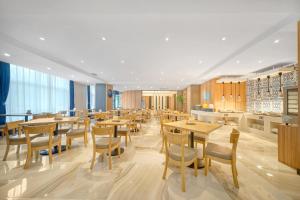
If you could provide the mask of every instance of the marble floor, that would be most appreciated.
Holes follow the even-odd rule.
[[[113,170],[108,170],[108,164],[106,159],[102,162],[98,159],[93,170],[89,169],[92,154],[91,137],[89,141],[89,145],[85,148],[81,139],[74,140],[72,149],[64,152],[59,156],[55,154],[52,166],[48,164],[48,156],[43,156],[34,161],[29,169],[24,170],[23,166],[26,155],[26,146],[22,147],[20,156],[16,157],[16,150],[12,147],[6,162],[0,161],[0,199],[110,199],[141,199],[145,200],[160,199],[203,199],[207,200],[214,199],[276,199],[280,200],[289,199],[300,199],[300,178],[294,170],[282,164],[277,161],[277,146],[275,142],[253,134],[241,132],[238,148],[238,168],[240,189],[234,188],[232,179],[230,166],[213,162],[208,176],[203,176],[203,169],[199,170],[199,176],[194,178],[192,169],[187,168],[187,191],[183,194],[180,187],[181,180],[178,169],[174,168],[168,170],[167,180],[162,179],[164,159],[164,154],[160,153],[161,141],[159,130],[159,122],[153,119],[144,124],[140,132],[134,134],[131,141],[120,158],[113,157]],[[232,127],[224,126],[212,133],[209,140],[224,145],[228,145],[230,132]],[[2,137],[0,143],[0,156],[4,156],[5,141]]]

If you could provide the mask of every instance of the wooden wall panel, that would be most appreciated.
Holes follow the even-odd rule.
[[[189,114],[192,108],[193,109],[194,106],[200,104],[200,100],[201,92],[200,94],[201,86],[199,85],[191,85],[187,87],[187,94],[186,109]]]
[[[141,108],[142,96],[142,91],[140,90],[133,90],[129,91],[126,91],[122,92],[121,98],[121,102],[122,108],[127,109],[134,109]]]
[[[202,84],[201,85],[201,96],[200,98],[201,104],[213,104],[216,111],[221,110],[247,111],[246,110],[246,82],[241,82],[240,84],[236,83],[225,83],[224,86],[224,91],[225,101],[222,101],[223,89],[223,84],[221,83],[217,83],[217,79],[213,79],[211,80],[206,82]],[[240,102],[238,97],[240,92]],[[232,98],[231,96],[232,93]]]

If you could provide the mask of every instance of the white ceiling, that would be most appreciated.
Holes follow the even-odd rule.
[[[296,42],[296,23],[300,18],[300,0],[199,0],[195,1],[183,0],[117,0],[88,0],[28,0],[24,1],[14,0],[0,0],[0,60],[53,73],[62,77],[83,82],[105,82],[113,84],[116,89],[123,90],[134,89],[153,90],[160,89],[171,90],[180,89],[190,84],[195,84],[216,76],[245,74],[279,62],[296,62],[297,49]],[[3,56],[5,52],[10,53],[10,57]],[[39,37],[44,37],[46,41],[41,41]],[[89,74],[96,73],[98,77]],[[220,39],[226,37],[225,42]],[[107,38],[104,42],[101,37]],[[273,43],[278,39],[279,43]]]

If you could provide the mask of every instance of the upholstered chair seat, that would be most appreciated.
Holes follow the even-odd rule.
[[[169,157],[174,160],[179,161],[181,161],[181,146],[179,145],[171,145],[169,148]],[[190,161],[194,160],[194,159],[197,155],[197,149],[195,149],[188,147],[184,147],[184,161]]]
[[[36,147],[45,146],[49,144],[49,136],[44,136],[40,137],[35,137],[35,138],[31,140],[31,145],[32,147]],[[52,141],[52,143],[57,143],[59,141],[59,137],[57,136],[53,136]]]
[[[222,146],[217,144],[212,143],[208,143],[206,147],[206,153],[207,155],[228,160],[231,160],[232,158],[232,149],[227,147]]]
[[[104,137],[96,139],[96,148],[99,149],[107,149],[109,146],[109,142],[110,138],[108,137]],[[111,143],[113,146],[118,144],[119,142],[120,144],[120,139],[119,137],[117,138],[112,137],[111,139]]]

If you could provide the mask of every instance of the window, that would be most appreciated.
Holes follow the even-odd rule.
[[[6,103],[6,113],[11,114],[15,114],[26,113],[27,110],[31,110],[33,114],[44,112],[49,112],[54,113],[63,110],[69,110],[69,80],[64,79],[48,74],[36,71],[31,69],[25,68],[11,64],[10,67],[10,83],[9,92]],[[20,119],[24,118],[8,117],[7,119],[8,121]]]

